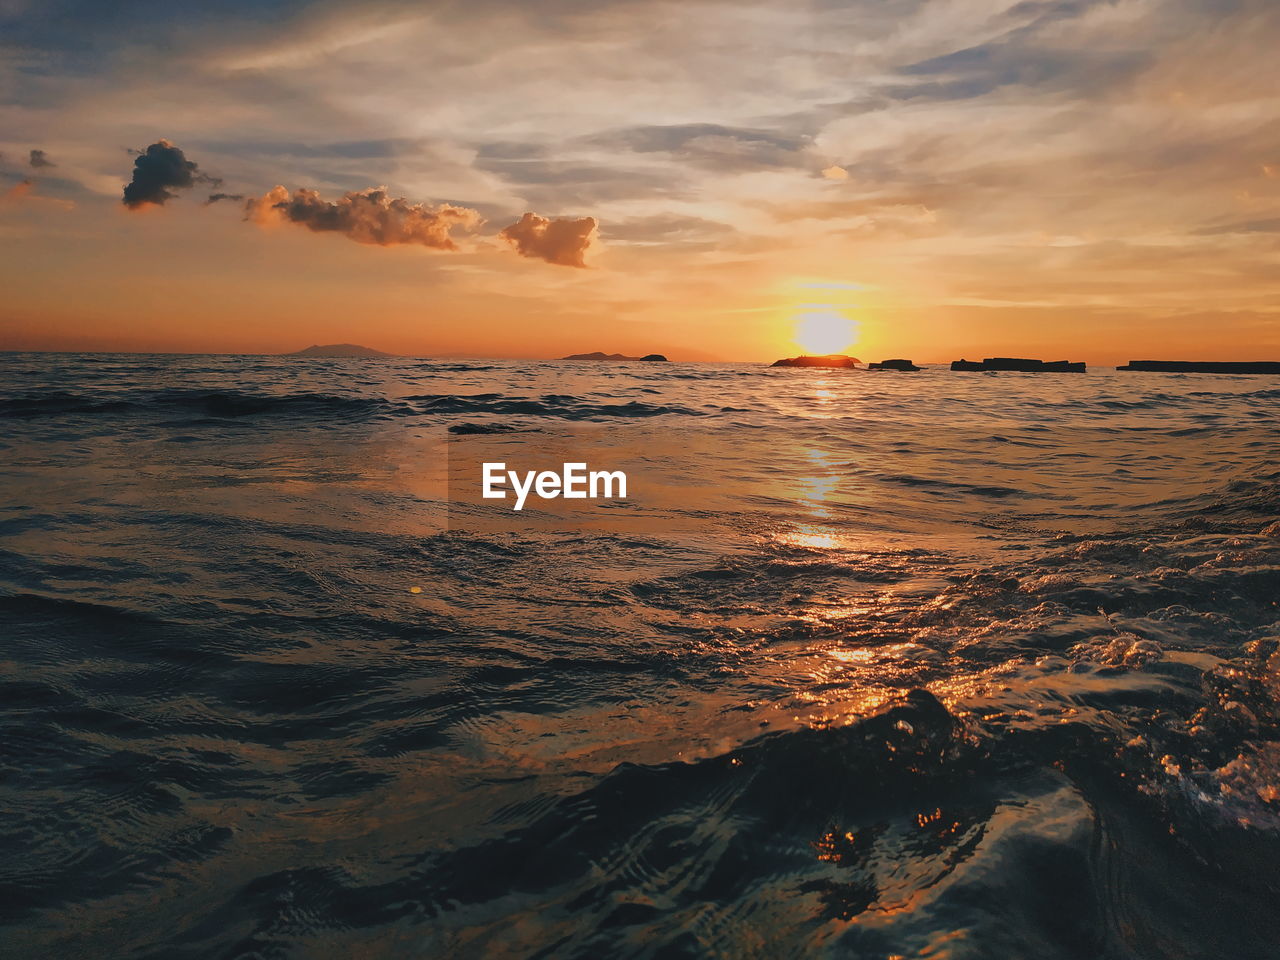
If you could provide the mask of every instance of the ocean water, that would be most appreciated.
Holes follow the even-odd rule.
[[[7,354],[0,358],[0,948],[4,957],[1038,958],[1274,958],[1280,950],[1280,379],[1199,375],[871,373],[718,365]],[[554,466],[566,455],[629,474],[626,501],[511,505],[476,497],[476,464],[492,457],[523,468]]]

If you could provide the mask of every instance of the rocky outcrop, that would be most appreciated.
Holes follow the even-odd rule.
[[[803,355],[797,357],[780,359],[771,364],[772,367],[812,367],[835,368],[856,368],[860,360],[844,355],[827,355],[815,356]]]
[[[951,363],[951,371],[992,371],[1015,372],[1060,372],[1085,373],[1087,368],[1085,362],[1055,361],[1045,361],[1034,359],[996,357],[998,358],[987,358],[980,362],[969,361],[962,359]]]
[[[1253,361],[1247,362],[1213,361],[1178,361],[1132,360],[1127,365],[1116,367],[1117,370],[1126,371],[1180,373],[1251,374],[1280,374],[1280,362]]]
[[[666,356],[659,354],[650,354],[638,359],[643,362],[668,362],[668,358]]]
[[[889,370],[909,372],[915,372],[920,370],[921,368],[913,364],[912,361],[904,359],[889,359],[874,363],[868,364],[868,370]]]

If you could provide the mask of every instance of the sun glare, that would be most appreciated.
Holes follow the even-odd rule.
[[[844,352],[855,342],[857,335],[856,327],[853,321],[841,314],[827,311],[806,313],[801,316],[796,324],[794,340],[806,353],[814,355],[838,354]]]

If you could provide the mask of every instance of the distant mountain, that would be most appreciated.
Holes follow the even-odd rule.
[[[635,361],[664,362],[668,358],[659,354],[651,354],[641,357],[628,356],[620,354],[608,354],[599,351],[590,353],[572,355],[560,358],[561,360],[582,361]]]
[[[341,358],[357,358],[388,357],[393,355],[361,345],[343,343],[339,344],[313,345],[293,353],[284,354],[284,356],[295,357]]]

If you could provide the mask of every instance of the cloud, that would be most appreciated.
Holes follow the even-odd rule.
[[[1202,228],[1191,232],[1195,235],[1210,236],[1237,234],[1280,233],[1280,217],[1236,222],[1227,224]]]
[[[872,309],[918,309],[922,327],[951,321],[924,319],[934,301],[1081,303],[1105,296],[1139,311],[1205,301],[1266,310],[1280,302],[1274,259],[1280,161],[1273,59],[1280,24],[1274,0],[926,0],[680,5],[679,17],[649,3],[436,4],[423,22],[369,35],[391,19],[382,6],[300,0],[196,15],[171,3],[108,11],[81,0],[86,16],[65,17],[66,0],[29,5],[13,29],[42,24],[59,56],[33,59],[34,70],[0,67],[11,102],[5,145],[14,175],[66,174],[67,182],[36,187],[87,199],[100,190],[118,130],[140,129],[181,140],[236,193],[259,197],[275,183],[316,187],[327,201],[381,182],[414,200],[449,198],[485,215],[493,262],[575,282],[596,275],[522,264],[508,247],[523,212],[596,217],[600,236],[581,258],[595,266],[602,245],[627,268],[582,289],[573,317],[601,314],[601,302],[631,304],[638,315],[714,317],[753,303],[766,317],[776,276],[836,274],[852,262],[882,283]],[[463,268],[447,281],[480,299],[510,295],[489,270]],[[58,158],[56,170],[29,169],[26,148],[43,141]],[[1106,243],[1144,244],[1141,262],[1121,261]],[[1173,247],[1196,252],[1177,272],[1159,269]],[[185,205],[197,208],[213,190],[196,185]],[[1089,248],[1059,246],[1059,234],[1088,239]],[[1088,250],[1097,253],[1081,271],[1065,269]],[[725,223],[732,234],[702,229],[695,220]],[[1227,266],[1258,272],[1248,287]],[[209,228],[206,215],[188,225],[194,237]],[[154,56],[134,57],[142,35]],[[543,248],[523,236],[525,257]]]
[[[291,195],[285,187],[278,185],[260,198],[250,198],[245,205],[246,219],[264,225],[274,222],[295,223],[315,232],[338,232],[357,242],[385,246],[412,244],[435,249],[454,250],[458,247],[449,233],[456,227],[471,231],[483,222],[479,212],[469,208],[445,204],[434,207],[389,196],[386,187],[375,187],[347,193],[337,200],[324,200],[316,190],[300,188]]]
[[[887,87],[884,92],[895,99],[941,101],[976,99],[1011,86],[1026,91],[1063,91],[1079,96],[1091,92],[1111,89],[1137,74],[1148,64],[1150,53],[1140,49],[1108,49],[1104,47],[1075,47],[1061,51],[1038,41],[1030,29],[1013,32],[997,40],[904,66],[898,71],[908,82]]]
[[[21,200],[29,194],[33,190],[34,181],[28,178],[25,178],[12,186],[0,196],[0,202],[9,203],[15,203]]]
[[[528,157],[513,157],[502,154],[504,145],[483,145],[475,161],[475,168],[501,178],[526,205],[553,204],[560,207],[594,207],[600,204],[632,199],[675,198],[686,190],[685,178],[661,165],[643,166],[629,162],[634,158],[621,156],[608,162],[569,160],[539,156],[537,148],[530,149]]]
[[[67,211],[74,209],[75,205],[73,201],[64,198],[43,196],[35,193],[36,182],[33,178],[27,177],[15,183],[0,195],[0,206],[27,206],[39,209],[53,209]]]
[[[848,179],[849,175],[846,169],[838,165],[833,165],[823,169],[821,173],[824,179],[842,181]]]
[[[40,149],[31,149],[29,153],[29,167],[36,168],[54,167],[57,165],[48,159],[45,151]]]
[[[584,257],[597,233],[597,221],[592,216],[578,219],[563,218],[549,219],[527,211],[519,220],[503,229],[499,235],[512,244],[521,256],[542,259],[549,263],[582,268],[586,266]]]
[[[205,205],[209,205],[221,201],[227,201],[240,202],[246,199],[244,195],[218,192],[209,195]]]
[[[732,237],[735,232],[730,225],[698,217],[674,214],[660,214],[643,217],[634,217],[619,221],[610,221],[607,230],[602,231],[607,241],[650,246],[660,245],[669,246],[678,244],[686,247],[694,245],[711,246]]]
[[[684,163],[713,170],[720,173],[799,166],[809,138],[779,131],[705,123],[635,126],[601,134],[591,140],[595,145],[629,150],[638,154],[665,154]]]
[[[148,204],[162,205],[176,195],[169,190],[190,188],[198,182],[218,186],[222,181],[201,172],[195,162],[187,160],[182,150],[168,141],[161,139],[142,150],[135,158],[132,179],[123,189],[122,203],[131,209],[137,209]]]

